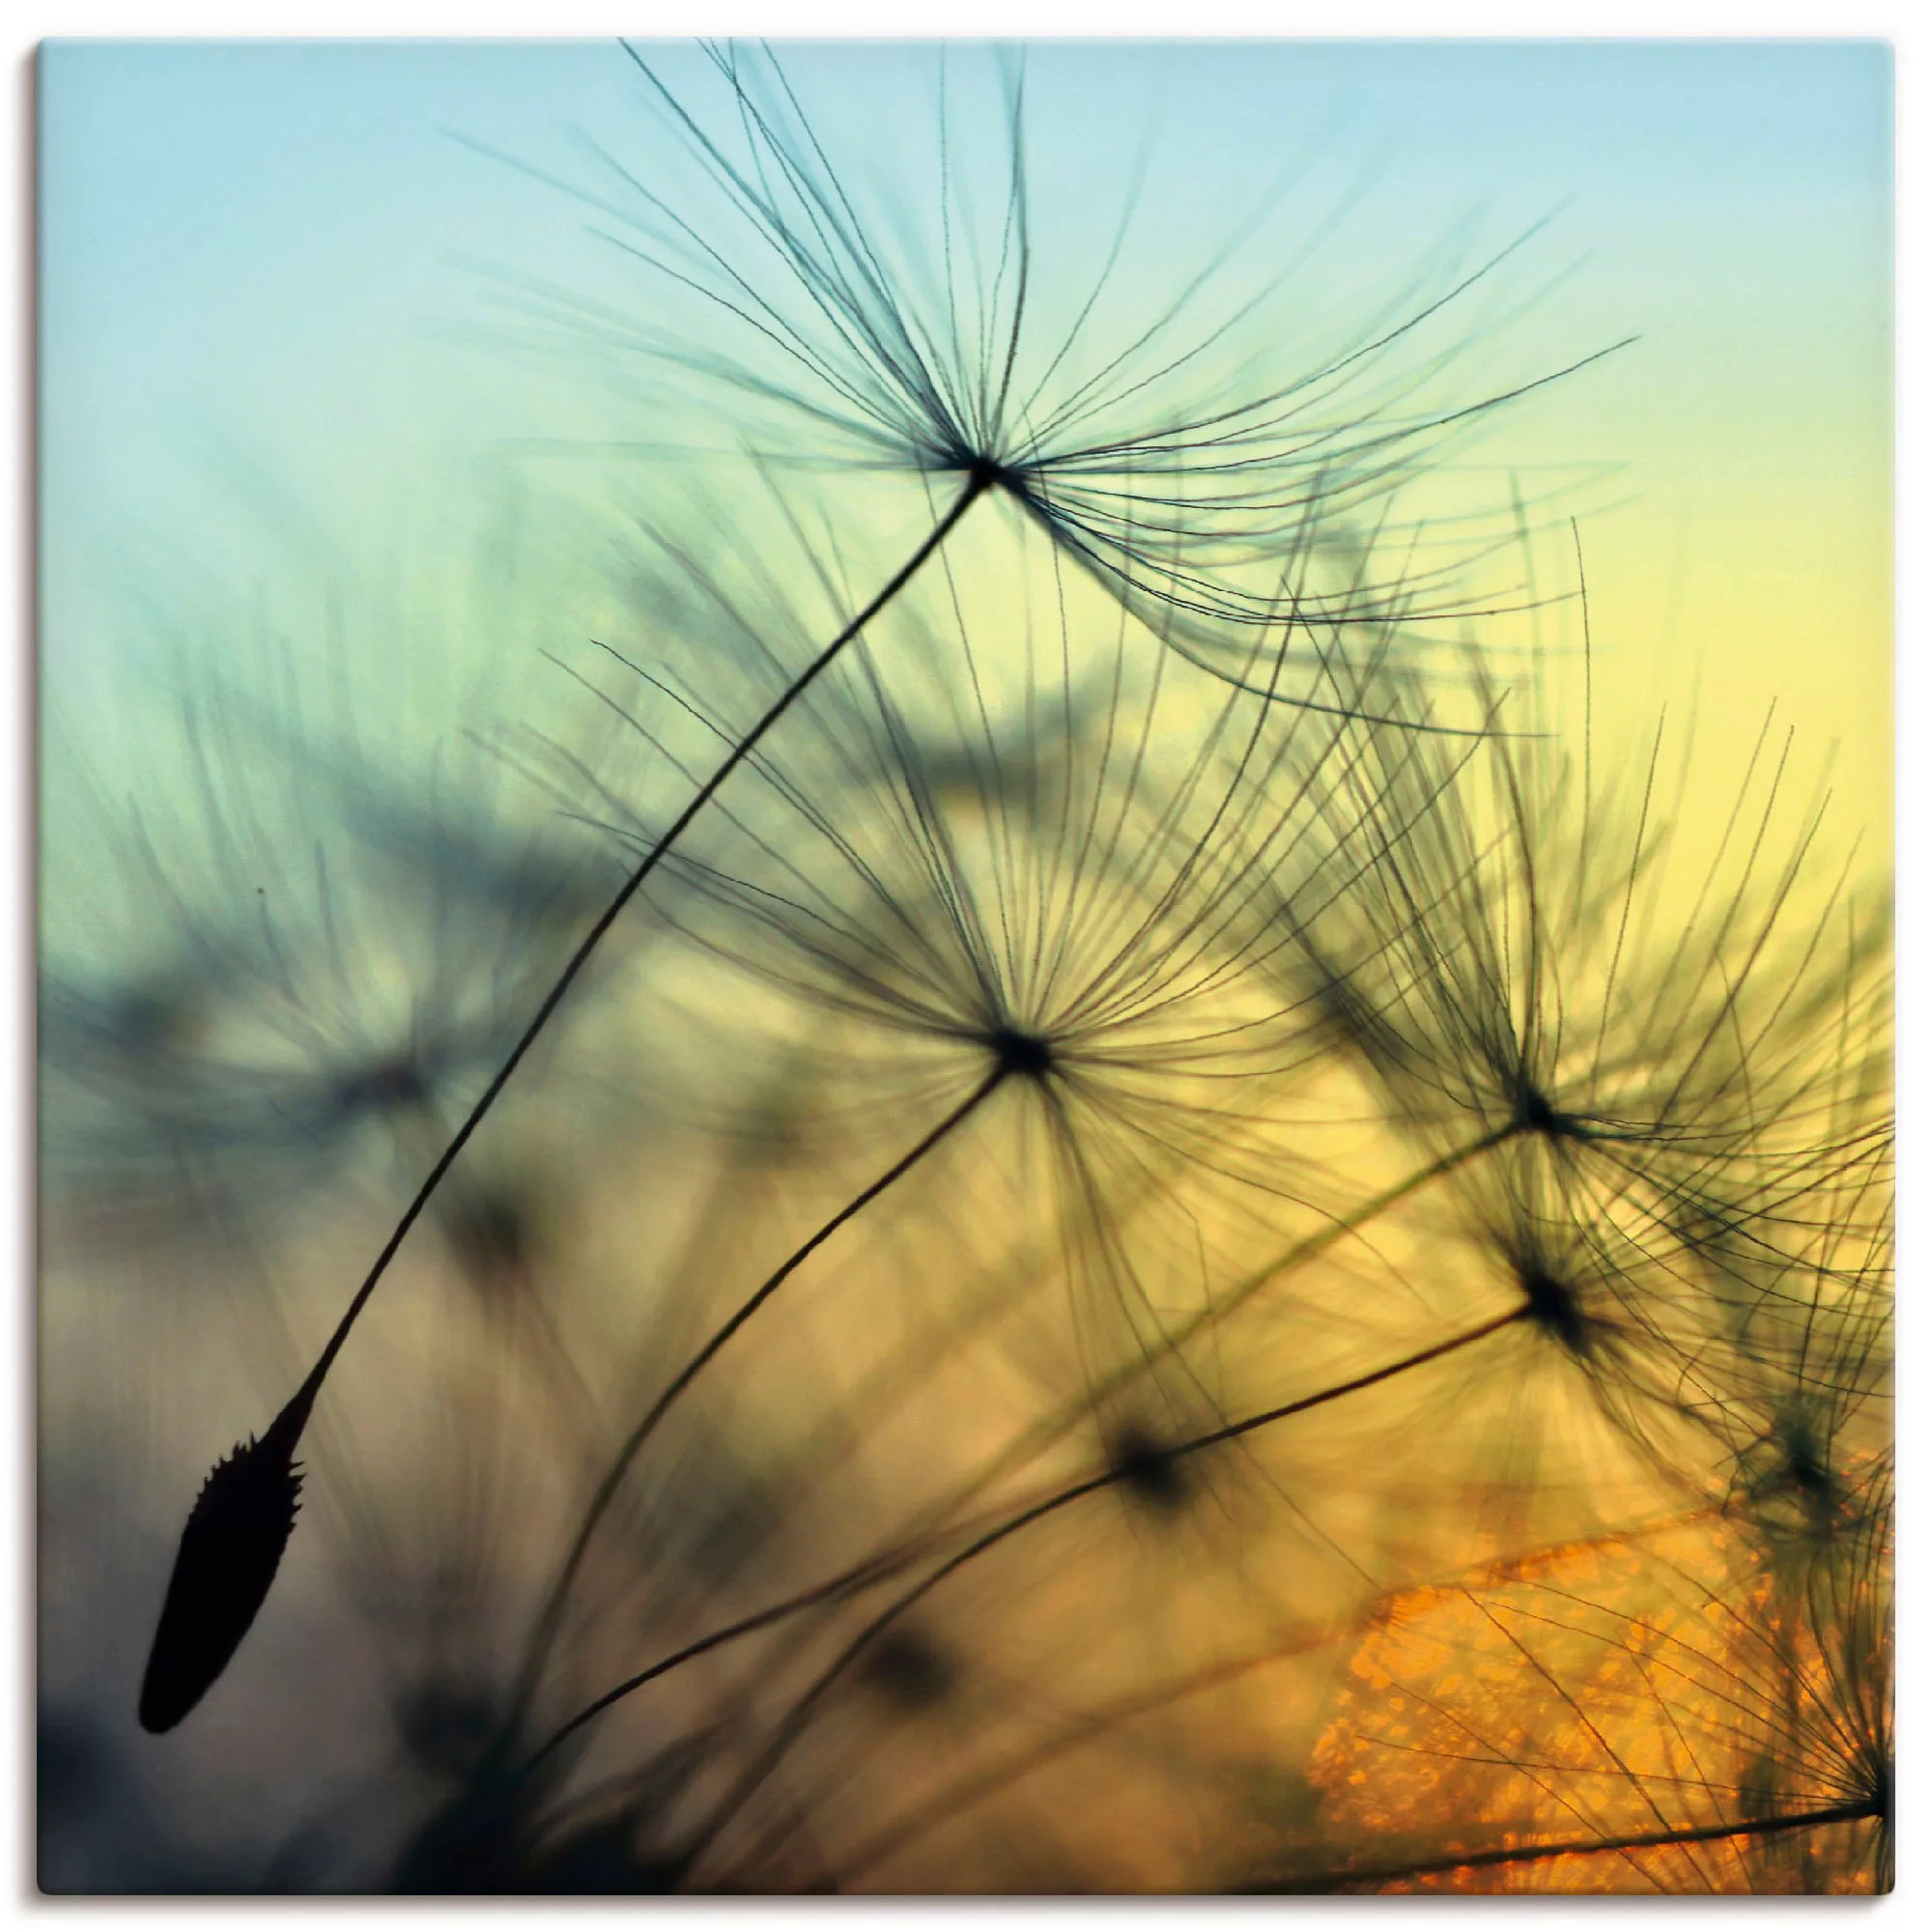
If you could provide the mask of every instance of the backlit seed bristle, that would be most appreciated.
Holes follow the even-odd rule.
[[[1894,1153],[1884,546],[1884,376],[1886,50],[1871,43],[1650,49],[935,43],[282,49],[50,43],[41,51],[44,475],[40,751],[40,1870],[43,1891],[405,1895],[1866,1892],[1894,1879]],[[1331,118],[1352,100],[1401,119],[1386,156]],[[236,1437],[185,1514],[173,1476]],[[1733,193],[1667,196],[1723,151]],[[153,168],[96,167],[102,133]]]

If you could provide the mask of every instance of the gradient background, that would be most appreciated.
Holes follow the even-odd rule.
[[[388,711],[440,734],[451,714],[418,704],[411,616],[444,624],[507,703],[550,691],[591,630],[571,552],[540,553],[507,596],[476,573],[507,487],[498,455],[521,439],[599,435],[611,399],[561,357],[511,353],[487,271],[531,272],[623,303],[642,286],[587,237],[581,208],[455,136],[582,178],[581,128],[647,172],[654,155],[634,71],[611,44],[54,45],[43,54],[43,694],[49,739],[79,748],[99,789],[139,802],[147,822],[198,810],[191,787],[158,799],[137,777],[164,763],[141,692],[197,665],[273,692],[277,618],[319,584],[396,622],[362,634],[356,696],[372,726]],[[1158,123],[1162,210],[1199,201],[1222,214],[1292,147],[1314,147],[1321,195],[1365,180],[1365,197],[1325,258],[1380,289],[1473,209],[1496,240],[1561,207],[1525,281],[1542,294],[1483,367],[1531,375],[1634,332],[1637,344],[1511,415],[1482,452],[1495,473],[1574,475],[1590,579],[1599,707],[1625,724],[1697,706],[1716,820],[1770,703],[1801,730],[1796,790],[1831,763],[1838,800],[1832,849],[1861,829],[1867,865],[1889,858],[1890,807],[1890,54],[1878,44],[1284,44],[1039,47],[1038,179],[1104,194],[1147,109]],[[800,50],[813,107],[888,142],[892,52]],[[74,798],[57,757],[44,767],[45,933],[113,891],[57,861]],[[556,467],[514,473],[541,485],[569,479]]]
[[[1492,454],[1533,476],[1540,463],[1617,466],[1613,484],[1581,495],[1601,701],[1700,696],[1700,742],[1753,735],[1774,697],[1818,760],[1833,746],[1841,825],[1885,839],[1890,813],[1890,54],[1878,43],[1461,43],[1041,46],[1031,56],[1041,113],[1032,160],[1049,183],[1056,125],[1071,157],[1095,128],[1152,121],[1157,173],[1179,201],[1258,175],[1309,139],[1371,185],[1329,265],[1357,256],[1369,287],[1472,209],[1501,235],[1564,205],[1534,258],[1546,293],[1508,339],[1518,369],[1554,365],[1630,332],[1638,343],[1511,417]],[[565,198],[452,136],[582,178],[578,128],[647,169],[652,133],[622,53],[601,43],[67,44],[42,52],[43,654],[50,702],[90,711],[130,648],[127,595],[156,556],[222,578],[259,566],[270,522],[359,569],[410,521],[418,544],[440,542],[417,513],[455,495],[433,481],[500,439],[582,430],[584,407],[560,367],[507,366],[488,338],[486,270],[508,269],[634,295]],[[864,49],[855,60],[810,56],[815,111],[876,113],[893,56]]]

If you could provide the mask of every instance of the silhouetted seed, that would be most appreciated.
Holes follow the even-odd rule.
[[[1179,1514],[1189,1502],[1192,1484],[1183,1461],[1138,1424],[1127,1424],[1114,1435],[1109,1445],[1109,1468],[1117,1484],[1132,1501],[1158,1516],[1169,1517]]]
[[[1045,1038],[1009,1025],[1002,1025],[989,1032],[987,1042],[1002,1073],[1041,1080],[1053,1069],[1054,1058],[1051,1043]]]
[[[260,1442],[252,1438],[215,1465],[202,1488],[183,1533],[141,1690],[138,1714],[143,1728],[156,1734],[180,1724],[225,1669],[264,1604],[294,1527],[302,1477],[292,1458],[313,1397],[305,1388],[286,1406]]]
[[[916,1631],[895,1630],[883,1634],[864,1655],[860,1668],[866,1681],[891,1702],[906,1710],[923,1710],[940,1703],[951,1693],[955,1682],[955,1670],[950,1659],[930,1638]]]
[[[1570,1352],[1579,1356],[1588,1352],[1589,1328],[1574,1289],[1541,1267],[1531,1267],[1520,1279],[1526,1299],[1525,1314],[1535,1325],[1560,1343]]]

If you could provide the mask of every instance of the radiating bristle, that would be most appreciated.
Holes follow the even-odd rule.
[[[1755,469],[1788,412],[1810,464],[1825,435],[1800,364],[1822,331],[1729,364],[1672,426],[1749,432],[1634,492],[1684,518],[1684,638],[1728,637],[1699,672],[1726,700],[1696,733],[1638,651],[1670,545],[1616,538],[1594,644],[1579,522],[1608,466],[1562,438],[1651,434],[1656,409],[1541,411],[1669,366],[1607,354],[1647,318],[1518,278],[1549,236],[1630,242],[1622,197],[1457,218],[1397,155],[1387,196],[1348,164],[1318,81],[1387,52],[920,44],[457,49],[275,50],[51,46],[47,64],[48,736],[76,771],[43,814],[41,1883],[119,1890],[512,1894],[1887,1889],[1892,1874],[1893,1128],[1889,877],[1779,714],[1821,682],[1766,613],[1807,606]],[[237,526],[112,413],[128,369],[173,393],[231,292],[265,327],[236,379],[243,413],[308,353],[271,327],[285,256],[327,270],[293,337],[354,357],[359,384],[280,384],[265,420],[315,437]],[[376,225],[412,327],[356,315],[361,219],[308,220],[332,193],[382,197],[440,77],[520,149],[552,75],[607,127],[552,168],[448,155]],[[438,249],[388,245],[470,212],[506,239],[514,361],[434,352],[425,395],[395,381]],[[1853,690],[1882,597],[1836,459],[1806,470],[1819,657]],[[1399,48],[1401,112],[1443,139],[1569,56]],[[1776,50],[1646,54],[1645,73],[1715,74],[1785,140],[1779,193],[1818,162],[1833,50],[1806,45],[1798,121],[1759,92]],[[174,130],[241,77],[260,171],[238,200]],[[1727,188],[1705,283],[1791,242]],[[148,1492],[189,1429],[194,1465],[289,1400],[208,1473],[157,1589],[179,1499]],[[1711,153],[1738,115],[1629,112],[1651,182],[1681,121]],[[1136,74],[1200,118],[1181,154],[1122,109]],[[357,162],[276,197],[326,106]],[[131,477],[158,542],[103,545]],[[1834,258],[1799,270],[1846,317],[1861,299]],[[297,212],[264,258],[230,210]]]

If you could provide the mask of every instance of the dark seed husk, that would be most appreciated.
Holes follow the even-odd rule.
[[[185,1526],[142,1686],[138,1713],[142,1727],[156,1734],[172,1729],[189,1714],[227,1666],[266,1600],[293,1529],[303,1476],[292,1458],[300,1428],[286,1410],[259,1442],[252,1437],[216,1464],[206,1481]]]

